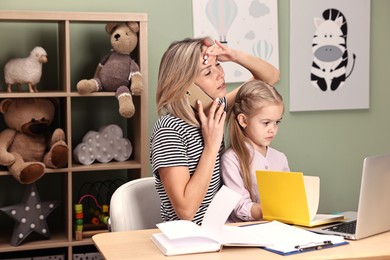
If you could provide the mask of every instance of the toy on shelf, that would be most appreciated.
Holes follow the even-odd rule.
[[[125,161],[131,156],[132,152],[132,146],[130,140],[123,137],[123,132],[119,125],[112,124],[101,127],[98,132],[94,131],[88,131],[83,138],[81,143],[77,145],[74,151],[74,159],[78,162],[85,165],[90,165],[96,160],[101,163],[105,163],[109,162],[113,160],[120,161]]]
[[[101,91],[115,92],[119,103],[119,111],[120,115],[126,118],[130,118],[134,115],[135,111],[132,95],[140,95],[144,89],[143,81],[138,64],[131,58],[131,54],[138,44],[138,38],[139,26],[138,22],[130,22],[116,23],[112,22],[107,24],[105,28],[106,32],[110,34],[111,44],[113,51],[102,59],[97,67],[93,79],[83,79],[78,82],[77,89],[80,94],[86,94]]]
[[[8,87],[8,92],[12,92],[12,86],[17,85],[20,91],[23,84],[27,84],[31,93],[38,92],[37,85],[40,81],[42,73],[42,64],[48,61],[46,50],[41,47],[37,46],[31,51],[29,56],[25,58],[16,58],[9,60],[6,64],[4,68],[4,73],[5,81]]]
[[[25,238],[33,232],[37,233],[48,239],[50,238],[50,234],[48,226],[46,220],[47,216],[58,206],[59,202],[54,201],[42,202],[41,201],[35,184],[31,184],[27,186],[23,199],[22,203],[6,207],[0,208],[0,210],[4,212],[16,221],[13,232],[10,244],[14,246],[17,246],[21,244]]]
[[[16,98],[14,99],[3,99],[0,104],[0,111],[3,115],[5,124],[8,127],[0,132],[0,165],[8,167],[8,171],[14,176],[16,180],[23,184],[31,184],[43,176],[45,172],[46,167],[55,169],[66,167],[68,160],[68,148],[65,133],[61,128],[56,128],[52,133],[50,127],[54,119],[56,106],[56,100],[51,98]]]
[[[87,194],[80,198],[79,203],[74,205],[75,219],[75,240],[82,240],[83,238],[90,237],[98,233],[106,232],[108,230],[107,226],[109,217],[109,210],[108,205],[100,205],[97,201],[95,197],[89,194]],[[80,203],[86,198],[91,198],[95,203],[97,208],[91,212],[93,216],[89,225],[84,223],[84,219],[83,204]]]
[[[79,200],[74,206],[74,220],[75,240],[79,241],[85,238],[91,237],[96,234],[108,231],[109,209],[109,202],[114,191],[121,185],[127,181],[120,179],[114,179],[116,180],[111,180],[91,182],[87,182],[82,185],[79,191]]]

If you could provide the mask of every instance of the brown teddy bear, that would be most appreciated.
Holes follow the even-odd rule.
[[[8,171],[22,184],[29,184],[34,182],[44,175],[46,167],[51,168],[61,168],[66,166],[68,162],[68,148],[64,131],[58,127],[51,135],[49,128],[54,118],[56,105],[55,100],[50,98],[18,98],[14,99],[5,99],[0,102],[0,111],[3,115],[5,124],[8,127],[0,132],[0,165],[8,167]]]
[[[111,35],[111,44],[113,48],[112,52],[103,58],[97,67],[93,78],[80,80],[77,85],[77,89],[80,94],[87,94],[99,91],[104,91],[115,92],[119,103],[119,114],[127,119],[133,116],[135,111],[132,95],[141,95],[144,86],[141,73],[138,65],[130,56],[132,52],[136,47],[138,43],[138,36],[139,26],[138,22],[114,23],[109,23],[105,26],[106,32]]]

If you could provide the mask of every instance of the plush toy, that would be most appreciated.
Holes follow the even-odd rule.
[[[51,168],[61,168],[66,166],[68,161],[68,148],[64,131],[59,128],[55,129],[52,134],[49,128],[54,118],[56,105],[55,99],[47,98],[18,98],[14,99],[5,99],[0,102],[0,111],[3,115],[5,124],[8,127],[0,132],[0,165],[7,166],[10,173],[22,184],[29,184],[34,182],[44,175],[46,167]]]
[[[31,51],[29,56],[25,58],[17,58],[9,60],[6,64],[4,68],[4,73],[5,81],[8,87],[8,92],[12,92],[12,86],[16,84],[20,90],[21,85],[27,84],[31,93],[38,92],[37,85],[40,81],[42,73],[42,64],[48,62],[46,50],[41,47],[37,46]]]
[[[127,22],[125,23],[108,23],[105,28],[107,33],[111,34],[111,45],[113,49],[111,53],[104,57],[99,64],[92,79],[84,79],[78,82],[77,89],[80,94],[86,94],[101,91],[115,92],[119,105],[119,114],[127,119],[133,116],[135,111],[132,95],[140,95],[144,87],[142,77],[137,63],[130,56],[132,52],[136,47],[138,43],[138,36],[139,26],[138,22]]]

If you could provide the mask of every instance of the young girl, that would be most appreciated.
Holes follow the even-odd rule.
[[[236,90],[227,95],[223,69],[219,62],[234,62],[248,69],[256,79],[261,79],[271,84],[279,81],[279,71],[270,64],[252,55],[237,50],[231,49],[217,41],[211,42],[206,38],[186,39],[172,43],[162,57],[159,70],[156,95],[157,109],[160,116],[154,126],[150,140],[150,157],[153,173],[156,179],[156,189],[161,199],[161,214],[164,221],[183,219],[192,221],[198,224],[202,223],[203,217],[212,199],[223,183],[220,171],[220,155],[223,150],[223,133],[226,116],[225,108],[234,101]],[[193,83],[197,85],[214,100],[209,112],[204,113],[202,103],[198,102],[198,112],[191,107],[186,92]]]
[[[270,143],[275,137],[283,115],[284,107],[282,98],[275,88],[259,80],[252,80],[242,85],[237,95],[228,119],[230,135],[230,147],[223,155],[221,159],[221,164],[223,179],[225,185],[242,194],[242,198],[232,213],[229,220],[234,222],[258,220],[262,220],[262,211],[259,199],[255,171],[261,169],[280,171],[289,171],[288,161],[284,154],[270,147]]]

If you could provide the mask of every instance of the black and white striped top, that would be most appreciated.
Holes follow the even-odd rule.
[[[154,126],[150,140],[150,157],[153,173],[156,178],[156,188],[161,200],[161,214],[163,221],[179,220],[175,212],[173,207],[165,191],[159,176],[159,168],[164,167],[187,166],[191,176],[195,171],[204,147],[204,142],[201,129],[191,125],[180,119],[168,114],[160,117]],[[214,196],[220,188],[222,184],[222,180],[220,170],[220,157],[224,147],[223,141],[219,153],[217,157],[211,181],[206,195],[192,221],[198,224],[201,224],[205,213]]]

